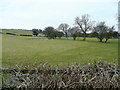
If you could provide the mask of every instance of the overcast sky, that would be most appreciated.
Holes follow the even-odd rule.
[[[59,24],[63,23],[67,23],[68,24],[72,27],[76,16],[80,16],[84,14],[89,14],[90,16],[90,20],[93,20],[97,22],[100,21],[106,21],[108,26],[116,25],[116,29],[117,27],[117,21],[116,19],[118,11],[118,1],[120,0],[0,0],[0,28],[7,28],[26,29],[30,29],[34,28],[43,29],[48,26],[52,26],[56,28],[57,28]]]

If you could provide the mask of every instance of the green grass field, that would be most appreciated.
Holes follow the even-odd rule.
[[[82,38],[80,38],[81,40],[77,40],[75,41],[71,39],[67,40],[63,38],[62,39],[48,40],[44,40],[40,38],[42,37],[30,37],[20,36],[4,35],[3,33],[2,38],[2,63],[3,67],[13,67],[17,64],[32,64],[36,62],[39,64],[39,63],[44,62],[49,62],[50,64],[67,63],[79,62],[82,63],[93,62],[94,60],[99,61],[101,60],[104,61],[117,63],[118,57],[118,40],[116,39],[112,39],[107,42],[109,43],[102,43],[98,42],[96,38],[87,38],[87,40],[82,42]]]
[[[27,34],[32,35],[32,31],[30,30],[22,30],[10,29],[5,29],[1,31],[4,33],[13,33],[18,35],[22,34],[26,34],[29,35]]]

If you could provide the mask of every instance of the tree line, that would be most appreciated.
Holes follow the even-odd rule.
[[[115,37],[113,38],[118,38],[119,34],[117,31],[113,31],[115,30],[114,26],[108,26],[104,23],[106,22],[103,22],[95,23],[95,21],[91,21],[90,18],[91,17],[87,14],[84,15],[80,16],[82,17],[77,17],[75,18],[75,22],[73,27],[70,27],[67,23],[63,23],[58,26],[59,27],[55,29],[54,27],[50,26],[46,27],[43,31],[38,29],[32,29],[33,33],[33,35],[37,36],[39,33],[43,33],[48,39],[55,39],[57,37],[61,38],[61,37],[65,36],[67,40],[69,36],[70,37],[73,37],[73,40],[76,40],[77,37],[83,37],[84,42],[88,36],[93,37],[99,38],[97,39],[101,42],[103,42],[103,39],[105,39],[105,44],[110,38]],[[89,34],[87,33],[90,32]]]

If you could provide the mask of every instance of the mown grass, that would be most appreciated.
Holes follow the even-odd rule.
[[[17,64],[31,64],[35,63],[35,62],[39,64],[41,62],[49,62],[50,64],[67,63],[79,62],[82,63],[93,62],[94,60],[99,61],[104,61],[117,63],[118,57],[118,40],[116,39],[112,39],[107,42],[109,43],[102,43],[98,42],[96,38],[87,38],[87,40],[83,42],[81,37],[80,40],[77,40],[75,41],[71,39],[67,40],[63,38],[62,39],[48,40],[42,40],[41,37],[27,37],[7,35],[3,35],[2,40],[2,63],[3,67],[14,67],[16,63]]]

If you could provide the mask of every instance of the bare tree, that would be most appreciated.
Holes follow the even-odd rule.
[[[59,30],[63,30],[63,32],[64,32],[67,39],[68,39],[68,31],[69,25],[65,23],[61,24],[60,24],[58,28]]]
[[[101,22],[99,23],[93,28],[93,32],[94,36],[96,36],[98,38],[101,43],[105,37],[105,43],[111,38],[113,37],[114,26],[110,27],[105,24],[105,22]]]
[[[69,32],[70,32],[72,37],[73,37],[73,38],[75,41],[77,36],[79,38],[81,31],[78,26],[76,26],[71,28],[70,27]]]
[[[82,40],[86,40],[87,32],[87,31],[91,30],[93,25],[94,21],[90,21],[89,19],[89,15],[87,14],[83,15],[82,14],[81,18],[77,17],[75,19],[75,24],[79,26],[80,30],[82,31],[84,35],[84,39]]]

